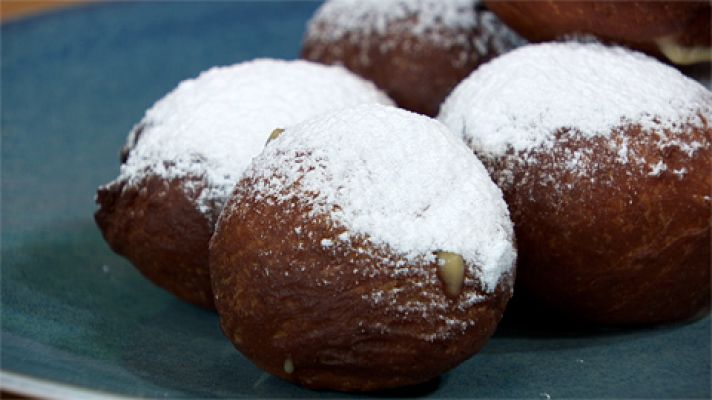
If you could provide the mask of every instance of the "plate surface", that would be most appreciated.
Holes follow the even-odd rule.
[[[104,395],[163,397],[348,397],[341,393],[309,391],[265,375],[237,352],[220,332],[216,315],[180,302],[143,279],[125,260],[109,251],[93,221],[95,187],[114,178],[118,172],[118,151],[131,127],[151,104],[180,82],[214,65],[225,65],[257,57],[296,58],[305,24],[318,2],[184,2],[165,4],[154,2],[103,4],[81,7],[2,25],[2,89],[2,356],[3,384],[8,388],[34,384],[36,395],[50,392],[67,397],[79,396]],[[596,331],[547,323],[521,313],[510,313],[498,331],[480,354],[431,383],[381,395],[420,395],[436,397],[583,397],[710,398],[710,317],[678,326],[642,330]]]

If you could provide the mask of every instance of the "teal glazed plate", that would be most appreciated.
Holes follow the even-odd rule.
[[[84,398],[142,397],[159,398],[272,398],[351,397],[343,393],[307,390],[267,375],[238,353],[221,333],[216,315],[182,302],[146,281],[128,262],[110,251],[93,221],[95,189],[118,175],[118,152],[133,124],[140,119],[146,109],[180,82],[214,65],[226,65],[258,57],[297,58],[306,21],[319,4],[315,2],[156,2],[95,4],[68,9],[1,25],[2,148],[1,361],[0,384],[3,390],[41,397]],[[419,386],[373,394],[380,397],[404,396],[498,398],[711,398],[710,317],[679,325],[651,329],[597,330],[558,323],[542,314],[515,310],[509,310],[498,331],[480,354],[433,381]]]

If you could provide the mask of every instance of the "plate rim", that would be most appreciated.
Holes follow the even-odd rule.
[[[115,400],[138,399],[138,397],[132,397],[96,390],[74,385],[27,375],[21,373],[9,371],[6,369],[0,369],[0,387],[4,391],[11,392],[15,394],[34,398],[53,399],[101,400]]]

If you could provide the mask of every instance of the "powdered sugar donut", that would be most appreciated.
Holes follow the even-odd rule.
[[[96,220],[112,249],[126,257],[148,278],[181,298],[202,306],[213,307],[208,268],[208,242],[223,204],[243,170],[254,156],[259,153],[273,130],[285,127],[325,111],[362,103],[375,102],[391,104],[389,100],[371,84],[339,67],[329,67],[304,61],[283,61],[263,59],[224,67],[211,68],[195,79],[186,80],[152,107],[130,134],[122,155],[121,171],[118,179],[98,189]]]
[[[511,294],[516,253],[512,241],[512,227],[502,195],[472,152],[436,120],[391,107],[365,105],[320,116],[288,129],[253,160],[221,214],[210,248],[211,273],[222,329],[239,350],[259,366],[272,374],[311,387],[353,391],[379,389],[423,382],[451,368],[475,353],[491,335]]]
[[[580,1],[576,0],[556,1],[509,1],[485,0],[488,7],[503,21],[529,40],[537,42],[554,40],[573,35],[592,35],[607,42],[623,45],[661,58],[680,65],[687,65],[697,63],[709,63],[712,59],[711,6],[709,1],[677,1],[673,2],[653,1]]]
[[[302,53],[304,58],[329,64],[340,63],[356,73],[373,81],[393,98],[400,107],[428,115],[435,115],[441,103],[458,82],[484,61],[503,53],[520,44],[522,40],[505,26],[491,13],[483,8],[478,0],[330,0],[322,5],[309,23]]]
[[[689,318],[710,308],[710,209],[712,154],[712,93],[675,70],[647,56],[620,48],[591,44],[559,43],[526,46],[486,64],[461,83],[444,103],[439,119],[462,137],[482,160],[505,194],[515,225],[519,248],[518,291],[572,316],[602,323],[628,324],[666,322]]]

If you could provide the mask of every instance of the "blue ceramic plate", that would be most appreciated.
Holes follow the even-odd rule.
[[[193,77],[210,66],[229,64],[257,57],[296,58],[306,20],[319,4],[312,2],[248,2],[166,3],[155,2],[90,5],[2,25],[2,46],[2,387],[37,396],[84,397],[138,396],[155,397],[332,397],[349,395],[306,390],[264,374],[234,350],[221,333],[216,315],[181,302],[146,281],[123,259],[109,251],[93,221],[95,188],[118,174],[118,151],[133,123],[140,119],[145,109],[183,79]],[[479,355],[429,384],[378,395],[425,395],[435,397],[659,397],[710,398],[710,317],[679,326],[645,330],[597,331],[553,325],[510,313],[496,334]]]

